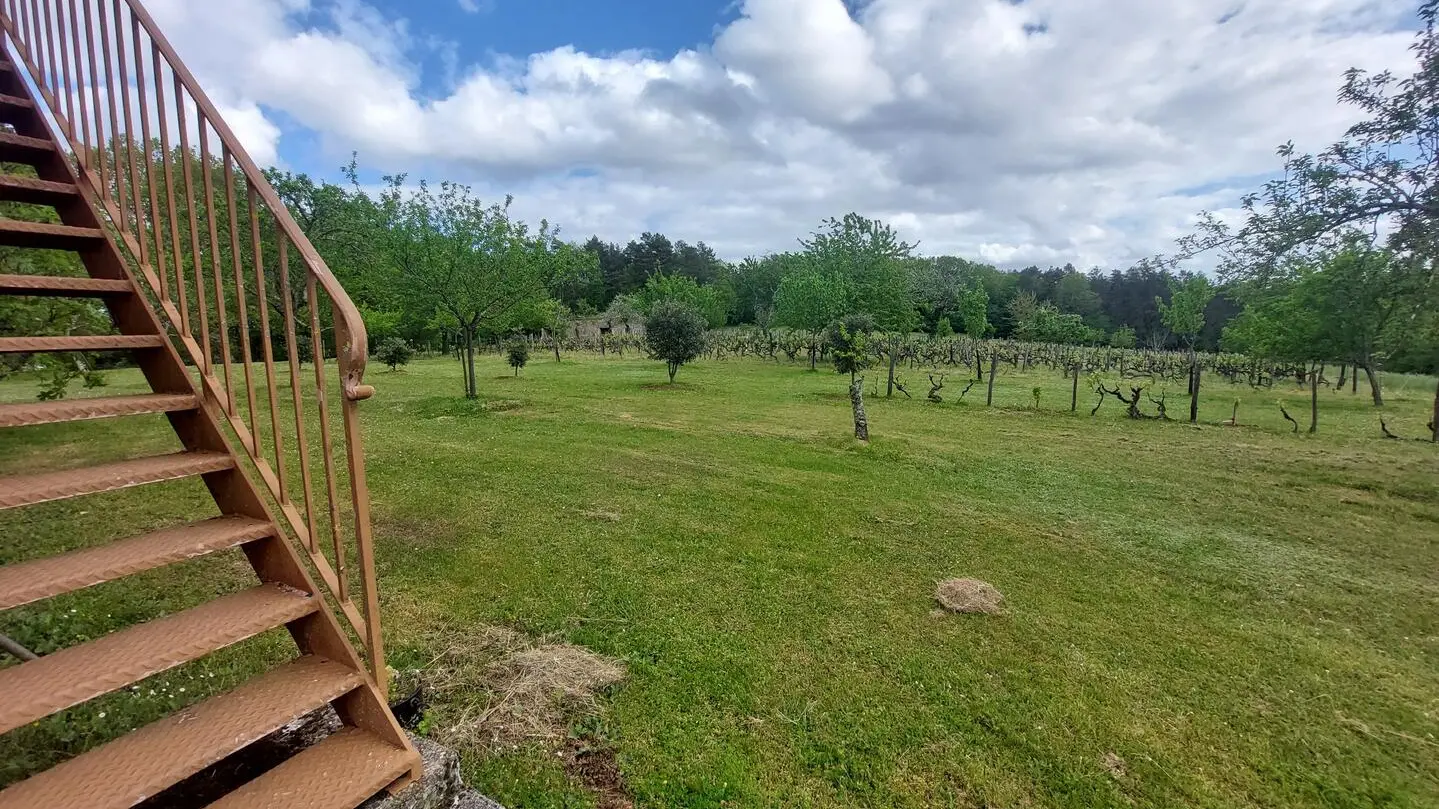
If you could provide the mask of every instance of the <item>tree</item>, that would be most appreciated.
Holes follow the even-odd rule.
[[[747,258],[734,267],[731,277],[735,296],[735,312],[737,323],[754,322],[762,331],[767,333],[773,321],[776,292],[787,270],[795,266],[800,257],[792,253],[767,256],[761,259]]]
[[[1252,284],[1245,288],[1245,310],[1225,329],[1224,340],[1226,349],[1248,353],[1267,359],[1299,363],[1305,366],[1311,394],[1311,418],[1309,433],[1318,432],[1317,387],[1324,358],[1333,356],[1335,347],[1320,311],[1315,305],[1321,289],[1314,281],[1315,273],[1311,267],[1301,267],[1282,280],[1273,280],[1262,285]]]
[[[541,307],[543,327],[549,334],[556,363],[560,361],[560,345],[573,319],[573,314],[567,305],[557,300],[550,299],[544,302]]]
[[[869,438],[867,418],[863,402],[863,378],[858,376],[858,372],[868,367],[872,359],[870,341],[874,326],[873,320],[866,314],[851,314],[832,323],[827,330],[826,339],[836,371],[851,375],[849,390],[856,439],[867,442]]]
[[[1349,128],[1342,139],[1316,155],[1299,153],[1290,142],[1277,149],[1283,164],[1282,174],[1242,200],[1243,221],[1234,229],[1213,214],[1205,214],[1196,233],[1181,241],[1181,257],[1217,249],[1223,278],[1262,282],[1285,269],[1291,257],[1311,258],[1342,246],[1354,229],[1366,233],[1387,233],[1387,245],[1417,277],[1410,287],[1416,300],[1433,300],[1432,290],[1439,286],[1439,126],[1439,34],[1439,0],[1424,0],[1417,11],[1422,25],[1411,48],[1417,63],[1415,73],[1402,79],[1387,71],[1376,74],[1353,68],[1346,72],[1338,99],[1360,110],[1366,117]],[[1425,342],[1431,338],[1411,331],[1404,337]],[[1438,419],[1431,438],[1439,442]],[[1439,410],[1439,390],[1437,386],[1435,407]]]
[[[1163,324],[1179,337],[1189,354],[1188,392],[1190,399],[1190,422],[1196,424],[1201,372],[1195,349],[1195,344],[1204,327],[1205,312],[1216,291],[1205,276],[1194,275],[1171,287],[1171,297],[1167,305],[1160,297],[1155,299]]]
[[[818,336],[836,318],[844,313],[848,297],[845,279],[825,275],[814,265],[807,261],[784,276],[775,293],[775,322],[779,325],[806,332],[810,335],[810,370],[815,368]]]
[[[991,327],[988,315],[989,311],[989,295],[984,285],[975,280],[966,288],[959,298],[959,310],[965,333],[976,339],[983,339],[991,333]]]
[[[1114,348],[1125,349],[1133,349],[1137,343],[1136,333],[1134,329],[1126,325],[1115,329],[1111,335],[1109,341],[1109,345]]]
[[[666,363],[671,384],[679,368],[700,356],[705,348],[706,321],[698,311],[688,304],[674,300],[664,300],[656,304],[645,319],[645,337],[650,357]]]
[[[635,297],[628,295],[619,295],[612,300],[604,314],[611,324],[618,322],[622,324],[626,334],[630,333],[632,323],[641,322],[643,315]]]
[[[702,314],[710,328],[724,327],[727,317],[728,303],[714,287],[701,285],[691,278],[683,275],[669,275],[661,273],[650,277],[643,288],[634,297],[636,306],[643,314],[648,312],[661,301],[676,301],[684,303]]]
[[[391,371],[397,371],[399,366],[408,364],[414,353],[413,349],[408,342],[399,337],[390,337],[383,342],[376,353],[377,357],[388,366]]]
[[[519,371],[529,362],[530,348],[528,341],[518,336],[511,339],[506,343],[505,350],[507,363],[514,369],[514,375],[518,376]]]
[[[413,192],[404,187],[404,176],[389,177],[387,187],[370,206],[376,222],[382,267],[410,308],[437,313],[440,324],[457,330],[464,359],[466,397],[476,398],[475,345],[480,333],[501,334],[538,319],[538,308],[546,298],[546,282],[555,275],[555,263],[571,260],[571,247],[561,244],[546,221],[533,235],[525,224],[513,221],[509,215],[510,197],[503,204],[485,205],[471,195],[469,187],[447,182],[434,189],[422,182]]]

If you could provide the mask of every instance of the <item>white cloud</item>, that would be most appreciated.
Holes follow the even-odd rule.
[[[218,0],[202,10],[180,0],[151,0],[151,9],[206,86],[240,116],[232,125],[259,156],[275,154],[277,132],[256,106],[278,110],[315,131],[338,156],[358,148],[365,166],[470,181],[491,197],[513,192],[520,213],[559,222],[574,238],[593,232],[621,242],[648,228],[712,244],[728,256],[786,248],[824,217],[854,210],[890,219],[931,252],[952,251],[1009,265],[1051,262],[1114,266],[1168,247],[1201,207],[1229,207],[1245,189],[1234,180],[1274,169],[1273,146],[1292,137],[1304,148],[1320,148],[1354,119],[1333,100],[1342,71],[1352,65],[1409,72],[1411,33],[1397,29],[1413,11],[1405,0],[1026,0],[872,0],[851,14],[841,0],[747,0],[710,46],[666,55],[634,51],[596,56],[568,46],[495,65],[452,65],[453,83],[421,74],[418,57],[438,33],[380,15],[357,0]]]

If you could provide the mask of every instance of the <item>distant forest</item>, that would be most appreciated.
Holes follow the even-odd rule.
[[[1059,313],[1076,315],[1088,331],[1075,333],[1076,342],[1108,343],[1117,330],[1131,329],[1137,347],[1178,348],[1181,339],[1163,325],[1157,300],[1169,301],[1173,289],[1192,276],[1145,263],[1123,270],[1092,269],[1083,273],[1071,264],[1043,269],[1035,265],[1011,272],[955,256],[905,258],[919,316],[918,329],[932,334],[943,330],[938,321],[948,319],[956,332],[964,332],[959,314],[961,293],[976,281],[987,292],[989,337],[1017,337],[1016,299],[1032,298],[1032,304],[1051,304]],[[725,307],[727,325],[768,325],[767,316],[779,279],[796,254],[783,254],[728,264],[703,242],[672,241],[662,233],[647,233],[623,246],[592,237],[582,247],[598,258],[599,272],[556,291],[561,301],[580,315],[605,311],[617,297],[638,295],[652,276],[682,276],[711,288]],[[1195,347],[1217,352],[1224,328],[1242,309],[1221,287],[1204,312],[1204,328]]]

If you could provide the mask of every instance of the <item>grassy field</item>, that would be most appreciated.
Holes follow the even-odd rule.
[[[662,363],[588,356],[536,362],[517,379],[492,355],[480,367],[481,402],[460,400],[460,367],[448,359],[426,359],[399,373],[371,373],[379,392],[364,408],[389,648],[396,668],[421,666],[437,654],[434,628],[500,625],[566,640],[624,661],[629,677],[576,732],[611,745],[637,806],[1433,807],[1439,804],[1439,449],[1428,443],[1383,440],[1367,395],[1322,391],[1319,435],[1291,434],[1274,403],[1279,397],[1307,427],[1307,391],[1209,385],[1199,425],[1126,420],[1112,398],[1091,418],[1092,393],[1069,414],[1069,383],[1050,371],[1000,374],[995,408],[984,408],[981,384],[962,403],[870,398],[871,445],[854,443],[843,378],[749,360],[697,363],[666,386]],[[284,637],[270,636],[0,739],[3,781],[230,683],[285,652]],[[54,600],[0,616],[0,630],[45,652],[245,583],[236,559],[221,556]],[[205,499],[198,485],[167,485],[0,514],[0,562],[105,540],[184,515]],[[169,449],[175,442],[158,420],[93,423],[63,448],[53,427],[0,433],[0,474]],[[513,807],[586,806],[592,800],[545,747],[529,746],[464,762],[471,784]],[[937,579],[978,576],[1005,592],[1008,612],[999,616],[939,616],[931,599]],[[1390,376],[1386,419],[1402,435],[1421,436],[1434,380]],[[32,398],[33,379],[0,383],[0,400]],[[114,372],[106,394],[140,389],[137,374]],[[1241,428],[1220,427],[1239,397]],[[909,373],[913,393],[927,390],[923,374]],[[953,375],[944,392],[952,401],[964,384]]]

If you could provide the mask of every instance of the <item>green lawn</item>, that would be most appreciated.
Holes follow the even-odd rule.
[[[924,373],[906,373],[916,400],[870,398],[871,446],[853,442],[844,378],[751,360],[696,363],[668,387],[661,362],[577,355],[558,365],[539,356],[519,379],[493,355],[479,370],[482,403],[460,400],[460,367],[449,359],[426,359],[397,374],[376,370],[364,417],[389,648],[398,669],[425,664],[436,652],[430,626],[499,624],[560,638],[624,660],[630,675],[584,732],[608,739],[638,806],[1194,806],[1431,807],[1439,804],[1439,449],[1428,443],[1383,440],[1367,395],[1322,391],[1319,435],[1291,434],[1274,403],[1279,397],[1307,427],[1307,393],[1291,386],[1260,392],[1208,379],[1200,425],[1126,420],[1113,398],[1092,418],[1093,394],[1081,393],[1079,414],[1069,414],[1069,382],[1048,371],[1000,373],[995,409],[984,408],[982,384],[957,404],[963,372],[950,376],[943,406],[923,402]],[[228,683],[285,651],[283,638],[268,637],[0,740],[4,780]],[[65,597],[0,616],[0,630],[45,651],[243,584],[243,566],[224,556]],[[185,515],[204,498],[198,485],[172,484],[0,514],[0,563],[124,535]],[[55,427],[0,433],[0,474],[173,447],[162,420],[93,423],[60,451]],[[471,784],[513,807],[583,805],[588,800],[547,750],[531,748],[465,762]],[[980,577],[1004,591],[1009,611],[999,617],[935,615],[933,584],[951,575]],[[1389,376],[1385,414],[1392,431],[1422,436],[1434,380]],[[0,383],[0,400],[33,397],[33,379]],[[139,389],[137,374],[114,372],[106,394]],[[1220,427],[1238,397],[1241,428]]]

